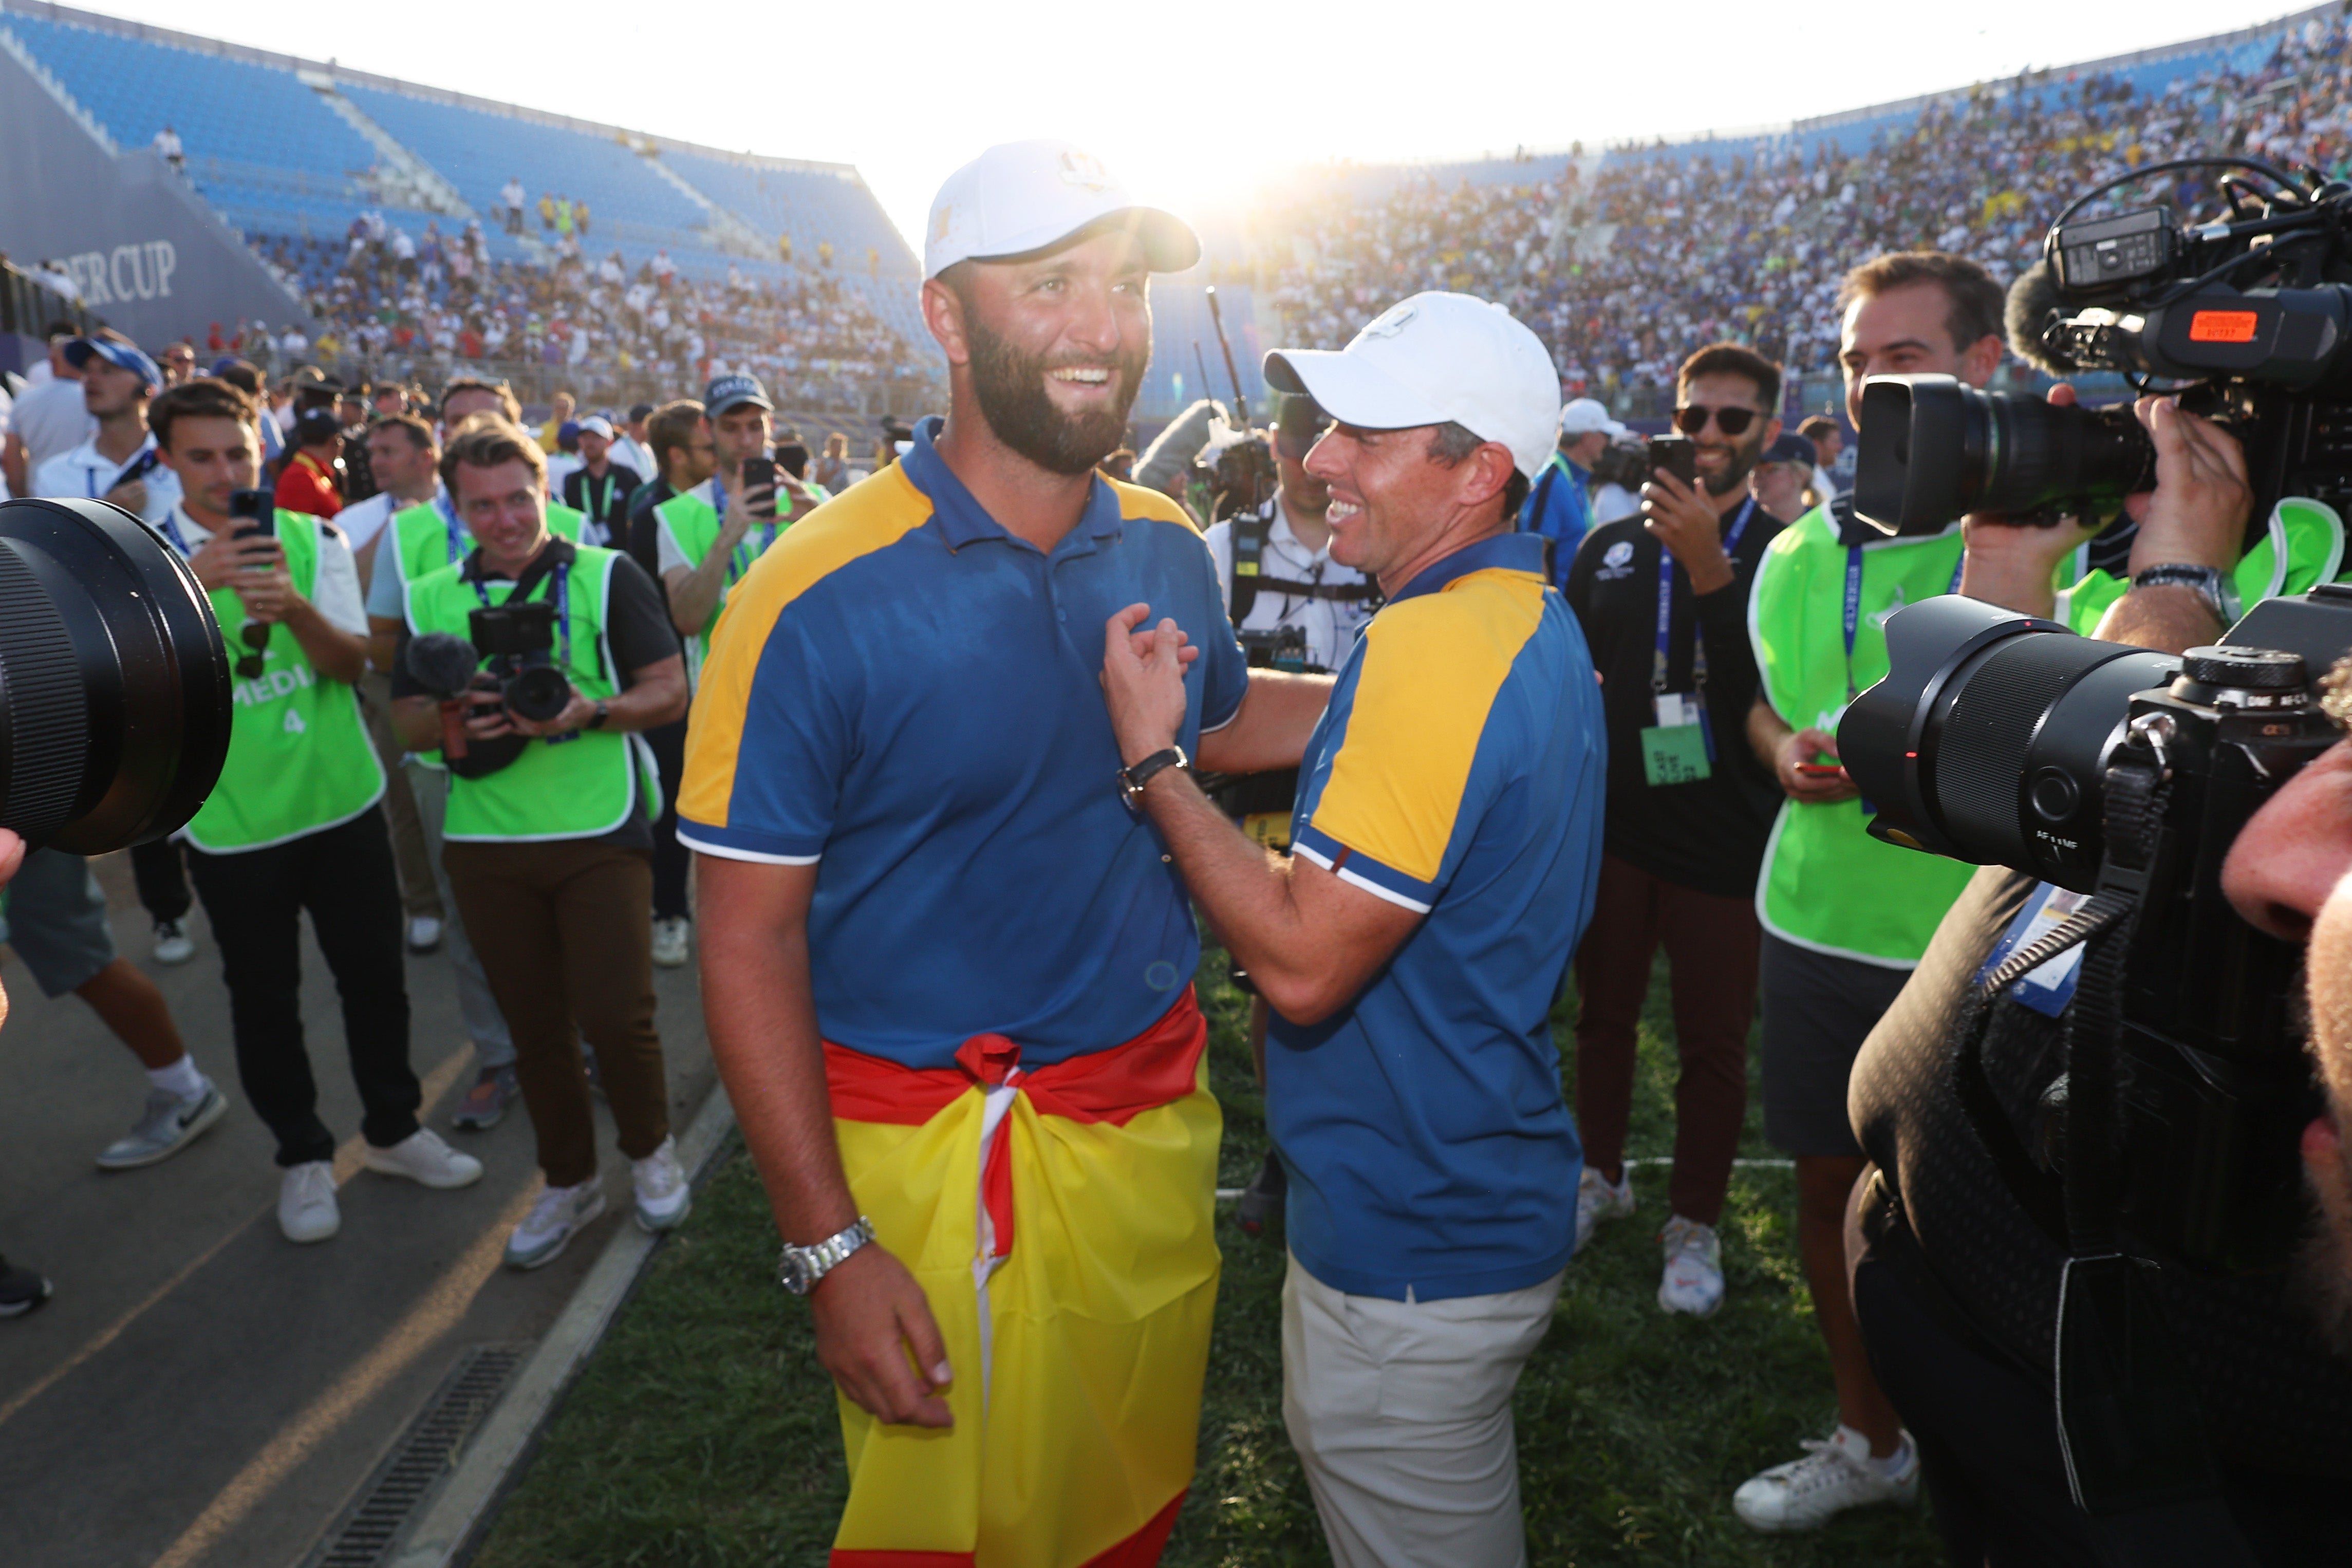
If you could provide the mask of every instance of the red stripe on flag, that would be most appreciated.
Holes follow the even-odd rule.
[[[1156,1568],[1187,1493],[1181,1489],[1154,1517],[1129,1537],[1087,1562],[1083,1568]]]

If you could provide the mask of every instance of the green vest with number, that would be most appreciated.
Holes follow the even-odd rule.
[[[712,483],[709,480],[656,506],[656,512],[659,524],[691,567],[698,567],[715,545],[723,525],[723,515],[714,507]],[[688,640],[687,659],[690,685],[698,685],[699,672],[709,652],[709,638],[725,607],[727,594],[767,546],[763,525],[755,525],[738,544],[718,601],[703,626]],[[780,520],[774,537],[781,539],[792,524]]]
[[[1827,510],[1817,507],[1775,538],[1759,565],[1749,603],[1750,632],[1766,700],[1791,729],[1813,728],[1833,735],[1846,703],[1888,671],[1884,624],[1895,609],[1950,591],[1964,547],[1958,524],[1936,536],[1865,542],[1851,661],[1844,644],[1844,617],[1849,554]],[[1868,837],[1862,802],[1852,798],[1832,805],[1783,802],[1767,848],[1756,901],[1765,930],[1810,950],[1893,968],[1915,967],[1941,919],[1976,869],[1969,865]]]
[[[2263,534],[2231,572],[2242,612],[2267,598],[2305,593],[2319,584],[2337,581],[2343,567],[2346,544],[2344,522],[2332,507],[2307,498],[2285,497],[2275,504]],[[2128,591],[2129,583],[2105,571],[2089,569],[2086,545],[2060,568],[2060,575],[2078,578],[2072,587],[2060,587],[2054,618],[2082,635],[2092,636],[2105,615]]]
[[[451,524],[440,509],[440,498],[396,511],[388,525],[391,560],[405,594],[420,578],[461,561],[473,545],[469,532],[459,531],[453,540]],[[581,540],[585,514],[554,501],[544,506],[546,527],[551,533],[576,543]],[[382,570],[386,550],[379,544],[376,570]]]
[[[219,782],[184,830],[186,840],[202,851],[222,854],[266,847],[349,821],[373,806],[385,788],[385,776],[364,727],[353,687],[318,673],[291,630],[274,625],[258,675],[234,679],[231,742]],[[275,526],[295,591],[313,599],[321,552],[318,518],[279,509]],[[239,630],[247,618],[233,588],[222,587],[208,595],[234,657],[247,653]]]
[[[599,837],[625,824],[644,790],[648,819],[659,813],[659,793],[646,749],[632,736],[608,731],[582,730],[567,739],[530,741],[512,763],[482,778],[451,777],[444,837],[457,841],[541,841]],[[575,546],[564,595],[571,644],[563,672],[592,701],[618,694],[606,633],[612,574],[620,552],[592,546]],[[441,631],[468,639],[468,617],[475,608],[506,603],[515,585],[508,581],[476,584],[466,577],[463,562],[434,570],[409,584],[408,624],[412,636]],[[530,600],[554,601],[554,573],[534,584]],[[563,632],[560,624],[553,658],[564,659]]]

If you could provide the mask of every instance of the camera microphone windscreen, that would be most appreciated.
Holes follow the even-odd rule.
[[[2020,275],[2008,290],[2005,312],[2005,326],[2010,348],[2021,358],[2053,375],[2065,376],[2080,367],[2053,353],[2043,340],[2043,331],[2053,312],[2063,314],[2065,303],[2047,260],[2039,261]]]
[[[470,643],[451,634],[437,632],[416,637],[409,643],[405,658],[410,675],[428,691],[446,699],[455,699],[468,689],[480,662],[477,652]]]

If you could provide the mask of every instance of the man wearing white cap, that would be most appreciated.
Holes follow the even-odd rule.
[[[921,306],[950,365],[950,416],[918,426],[901,459],[815,510],[759,557],[730,592],[694,706],[678,837],[698,852],[703,972],[713,1049],[788,1245],[779,1266],[786,1287],[809,1294],[820,1359],[838,1383],[852,1487],[833,1548],[835,1564],[930,1562],[1027,1568],[1155,1563],[1191,1479],[1218,1268],[1212,1210],[1221,1121],[1201,1060],[1207,1032],[1191,988],[1199,943],[1183,886],[1125,793],[1197,748],[1202,766],[1237,773],[1297,763],[1330,689],[1329,679],[1246,670],[1204,544],[1171,500],[1094,472],[1121,441],[1150,353],[1149,276],[1193,265],[1200,246],[1181,220],[1134,203],[1098,163],[1063,142],[999,145],[949,178],[930,211]],[[1100,698],[1101,626],[1138,599],[1158,606],[1191,641],[1167,752],[1127,773]]]
[[[1521,1366],[1546,1331],[1576,1236],[1571,1201],[1582,1161],[1547,1017],[1590,912],[1601,856],[1604,743],[1599,689],[1578,624],[1543,574],[1543,542],[1511,527],[1520,500],[1550,456],[1558,416],[1557,379],[1540,342],[1498,307],[1457,293],[1423,293],[1391,307],[1341,352],[1269,354],[1268,384],[1312,396],[1337,422],[1305,461],[1329,486],[1333,558],[1375,575],[1388,601],[1355,642],[1302,763],[1289,859],[1271,856],[1243,836],[1181,771],[1155,772],[1138,794],[1201,910],[1276,1011],[1267,1044],[1268,1115],[1288,1180],[1284,1413],[1340,1568],[1524,1563],[1510,1398]],[[1137,604],[1107,626],[1104,686],[1123,759],[1139,773],[1186,715],[1182,634],[1160,605]]]
[[[1519,513],[1519,528],[1551,540],[1553,582],[1564,586],[1569,567],[1584,535],[1595,522],[1591,500],[1592,470],[1612,439],[1627,433],[1627,427],[1611,417],[1603,405],[1592,398],[1577,398],[1563,406],[1559,420],[1557,447]]]
[[[559,500],[585,517],[583,541],[616,549],[625,547],[629,500],[646,476],[612,458],[616,432],[606,416],[593,414],[578,424],[580,463],[562,477]]]

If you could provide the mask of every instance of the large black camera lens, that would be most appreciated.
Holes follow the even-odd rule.
[[[94,855],[163,837],[187,823],[216,784],[226,754],[233,712],[230,663],[216,618],[192,573],[173,551],[131,515],[100,500],[27,500],[0,504],[0,823],[36,845]]]
[[[563,672],[548,664],[524,666],[504,683],[501,694],[506,706],[512,713],[533,722],[548,722],[560,716],[571,701],[571,686]]]
[[[2000,512],[2021,522],[2053,522],[2065,514],[2109,514],[2128,494],[2154,488],[2154,448],[2128,405],[2099,409],[2053,405],[2041,398],[1986,393],[1944,375],[1871,376],[1864,385],[1854,494],[1855,513],[1887,534],[1930,535],[1973,511]]]
[[[1851,703],[1838,728],[1838,755],[1877,815],[1869,830],[1876,837],[1975,863],[2006,865],[2076,890],[2092,889],[2102,860],[2105,761],[2124,736],[2130,696],[2168,684],[2181,668],[2179,657],[2074,636],[2063,626],[1958,595],[1941,595],[1902,609],[1886,623],[1890,673]]]

